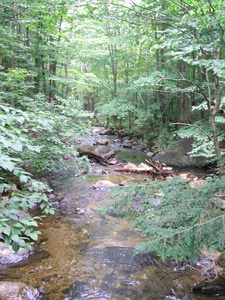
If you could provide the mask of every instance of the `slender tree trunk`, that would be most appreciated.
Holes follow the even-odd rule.
[[[125,78],[126,88],[127,86],[126,95],[127,99],[129,99],[129,92],[128,88],[129,80],[129,64],[127,61],[126,65]],[[128,111],[128,128],[131,129],[132,127],[132,112],[130,111]]]
[[[215,117],[216,117],[214,113],[211,113],[210,118],[211,127],[213,135],[213,140],[215,151],[215,152],[218,162],[217,161],[220,176],[221,176],[225,175],[224,165],[223,158],[222,156],[220,147],[218,138],[216,122]]]
[[[191,108],[191,104],[190,100],[185,92],[181,92],[179,95],[179,106],[178,104],[179,113],[178,111],[179,117],[178,115],[179,122],[188,123],[189,119],[189,115]],[[181,74],[185,77],[186,77],[186,66],[184,61],[179,61],[178,64],[178,69]],[[186,81],[182,81],[180,85],[180,89],[182,90],[185,89],[186,85]]]
[[[56,85],[56,81],[54,79],[50,79],[49,82],[49,96],[48,94],[49,101],[50,103],[55,100],[55,94],[57,86]],[[56,76],[56,73],[57,63],[58,62],[54,61],[50,64],[49,69],[49,71],[51,75]]]
[[[117,49],[116,45],[110,45],[109,48],[110,57],[111,61],[111,66],[113,78],[113,85],[112,98],[116,97],[117,95],[117,84],[118,70],[117,53]]]
[[[218,113],[220,109],[221,101],[222,91],[220,87],[220,81],[217,75],[214,75],[215,96],[215,101],[212,101],[211,95],[210,93],[209,101],[210,121],[213,135],[213,139],[215,150],[215,151],[218,161],[219,174],[222,176],[225,175],[224,164],[222,156],[219,142],[218,137],[216,120],[216,116]],[[207,81],[208,79],[208,73],[206,73]]]
[[[50,55],[50,62],[51,60],[49,67],[49,71],[51,75],[56,76],[57,65],[57,61],[55,57],[54,57],[55,55],[58,51],[58,45],[55,50],[54,48],[52,58]],[[55,96],[57,88],[56,80],[49,79],[49,102],[55,101]],[[58,44],[59,43],[61,38],[60,34],[62,30],[62,27],[63,17],[61,16],[59,27],[59,32],[57,40]],[[50,41],[53,42],[54,42],[54,39],[51,35],[50,37]]]
[[[34,78],[34,93],[38,94],[40,91],[40,82],[42,74],[41,75],[42,60],[42,56],[43,56],[40,51],[40,45],[41,45],[43,41],[42,37],[39,32],[40,31],[41,31],[42,26],[41,22],[37,28],[37,33],[35,49],[35,64],[36,74],[37,74]]]

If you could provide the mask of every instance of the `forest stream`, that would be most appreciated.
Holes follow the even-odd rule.
[[[201,268],[197,269],[186,266],[180,266],[170,263],[165,264],[152,254],[142,254],[134,255],[135,248],[143,239],[141,233],[125,220],[110,214],[103,214],[99,209],[107,204],[107,197],[110,193],[110,189],[92,189],[93,185],[100,180],[109,180],[117,185],[125,180],[137,182],[143,182],[145,176],[140,174],[120,174],[113,172],[114,166],[105,166],[95,163],[93,165],[94,172],[92,176],[74,177],[73,167],[69,161],[67,170],[59,170],[57,178],[52,179],[52,185],[55,191],[62,195],[62,201],[55,203],[56,211],[55,215],[45,218],[40,227],[42,234],[38,243],[38,249],[47,255],[31,257],[28,262],[4,271],[2,280],[22,282],[30,286],[41,290],[42,295],[39,299],[50,300],[94,299],[103,300],[107,299],[122,300],[195,300],[216,299],[208,296],[192,293],[191,288],[194,282],[205,279],[201,274]],[[145,157],[140,153],[124,149],[123,154],[127,160],[135,163],[143,161]],[[93,138],[98,138],[97,132]],[[217,299],[225,299],[218,296]]]

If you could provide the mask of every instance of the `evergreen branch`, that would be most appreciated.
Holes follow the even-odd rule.
[[[13,9],[11,10],[16,10],[15,7],[9,6],[2,3],[0,3],[0,6],[2,6],[6,8]]]
[[[154,240],[155,241],[159,241],[163,240],[168,239],[175,236],[176,235],[182,234],[189,231],[194,229],[198,227],[201,227],[215,221],[220,219],[223,218],[224,220],[224,215],[220,215],[220,216],[214,218],[207,221],[203,223],[199,223],[192,226],[179,231],[177,231],[173,233],[166,236],[161,237]]]

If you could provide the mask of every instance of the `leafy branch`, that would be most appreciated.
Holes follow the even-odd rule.
[[[212,137],[204,130],[203,130],[201,126],[194,124],[180,122],[176,122],[174,123],[169,124],[172,125],[181,125],[193,127],[197,128],[201,131],[208,137],[209,141],[213,140],[212,139]]]

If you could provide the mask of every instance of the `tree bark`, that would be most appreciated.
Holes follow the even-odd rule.
[[[212,129],[215,152],[217,159],[218,163],[217,161],[220,176],[221,176],[225,175],[224,164],[218,139],[217,128],[216,124],[215,115],[212,113],[210,117],[211,129]]]

